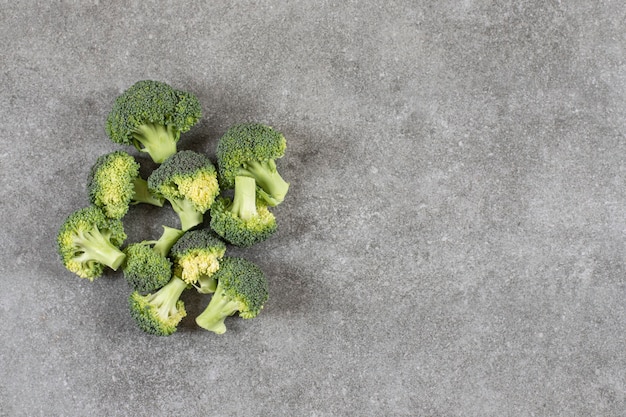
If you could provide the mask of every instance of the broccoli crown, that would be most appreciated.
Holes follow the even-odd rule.
[[[147,333],[160,336],[168,336],[175,332],[181,320],[186,316],[186,312],[183,300],[179,298],[188,285],[175,275],[166,285],[153,294],[143,295],[136,291],[132,292],[129,298],[129,307],[131,316],[140,328]]]
[[[92,205],[71,213],[60,226],[57,236],[57,248],[63,264],[67,269],[81,277],[92,280],[102,275],[105,265],[115,270],[121,265],[126,255],[119,249],[127,237],[124,231],[122,222],[117,219],[110,219],[106,217],[100,208]]]
[[[196,323],[201,327],[219,334],[224,333],[226,329],[224,322],[225,318],[239,312],[239,316],[246,319],[253,318],[259,314],[268,298],[268,284],[265,276],[258,266],[253,263],[242,258],[232,257],[225,257],[222,261],[219,269],[214,276],[217,281],[217,287],[207,307],[196,319]]]
[[[174,89],[166,83],[150,80],[142,80],[133,85],[117,97],[107,118],[105,128],[107,134],[111,140],[117,143],[135,146],[139,150],[149,153],[155,162],[160,163],[176,151],[176,144],[180,138],[180,134],[189,130],[202,116],[200,104],[196,96],[190,93]]]
[[[277,223],[274,216],[262,201],[256,201],[256,214],[246,219],[242,218],[238,213],[232,210],[233,204],[229,198],[221,197],[216,200],[211,209],[211,214],[210,227],[220,236],[228,242],[236,246],[243,247],[249,247],[267,239],[277,231]]]
[[[95,163],[90,170],[88,178],[87,186],[90,202],[95,205],[101,208],[107,217],[118,219],[122,218],[127,212],[130,204],[135,194],[134,181],[139,175],[139,165],[132,156],[125,152],[121,151],[116,151],[98,157]]]
[[[226,250],[226,245],[214,233],[207,229],[187,231],[174,245],[171,250],[171,256],[174,261],[174,269],[176,274],[189,284],[195,284],[202,277],[210,277],[219,269],[220,261],[223,257]]]
[[[219,193],[219,187],[217,181],[217,173],[214,165],[207,156],[190,150],[184,150],[176,153],[163,162],[158,168],[154,170],[148,178],[148,187],[154,193],[172,202],[187,200],[198,213],[205,213],[210,207]]]
[[[122,266],[123,274],[127,281],[134,290],[141,293],[151,292],[159,289],[169,282],[172,277],[172,264],[170,260],[153,249],[149,242],[142,242],[128,245],[124,250],[126,256],[126,260]]]
[[[253,176],[245,171],[252,163],[268,163],[283,156],[286,149],[286,139],[282,134],[271,127],[258,123],[241,123],[233,126],[219,139],[216,152],[218,165],[220,184],[224,189],[230,189],[234,187],[235,176],[244,175]]]

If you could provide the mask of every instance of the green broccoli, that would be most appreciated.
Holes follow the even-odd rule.
[[[225,318],[239,312],[239,316],[245,319],[257,317],[268,297],[268,286],[266,278],[262,271],[255,264],[242,258],[226,257],[220,262],[220,267],[213,277],[217,280],[217,287],[206,309],[196,318],[196,322],[200,327],[218,334],[226,332]]]
[[[257,123],[245,123],[233,126],[219,139],[217,147],[217,160],[219,173],[220,185],[223,189],[232,189],[235,185],[235,177],[240,176],[255,178],[258,195],[270,206],[276,206],[282,202],[290,186],[281,176],[277,170],[275,160],[285,155],[286,141],[283,135],[269,126]]]
[[[129,307],[131,316],[136,322],[140,329],[150,334],[162,336],[166,336],[170,335],[176,331],[179,323],[187,314],[185,308],[184,301],[180,299],[183,291],[187,288],[187,284],[181,279],[174,275],[170,281],[164,286],[153,294],[142,295],[137,291],[133,291],[129,298]]]
[[[198,122],[202,115],[200,104],[196,96],[191,93],[177,90],[165,83],[151,80],[144,80],[136,83],[117,97],[107,118],[105,128],[107,134],[112,141],[117,143],[134,146],[139,151],[148,153],[154,162],[161,163],[176,152],[180,134],[187,131]]]
[[[127,281],[134,290],[143,293],[154,291],[159,289],[169,282],[172,277],[172,263],[167,256],[171,248],[183,234],[183,231],[163,225],[164,231],[161,237],[155,241],[145,241],[128,245],[123,251],[126,255],[126,259],[122,266],[123,273]]]
[[[226,197],[219,197],[211,208],[211,214],[210,227],[220,236],[233,245],[244,247],[248,247],[265,240],[275,233],[277,229],[277,224],[274,216],[268,209],[265,203],[257,199],[255,181],[252,177],[236,176],[233,201]]]
[[[168,200],[180,219],[182,230],[187,230],[203,222],[203,214],[210,208],[219,192],[216,169],[208,157],[202,154],[187,149],[176,153],[164,161],[158,168],[154,170],[148,178],[148,187],[151,192]]]
[[[87,186],[90,202],[101,208],[106,215],[111,218],[120,219],[127,213],[130,204],[146,203],[161,207],[165,201],[152,195],[148,190],[147,181],[138,176],[140,166],[131,155],[122,151],[115,151],[99,157],[89,172]]]
[[[193,285],[202,293],[209,293],[214,291],[215,286],[212,280],[212,276],[219,268],[220,262],[224,255],[226,250],[226,245],[214,233],[207,229],[187,231],[172,247],[170,254],[174,264],[174,273],[187,283]]]
[[[92,281],[103,274],[105,266],[115,270],[122,264],[126,256],[120,249],[127,236],[124,231],[122,222],[117,219],[108,219],[98,207],[92,205],[78,210],[69,215],[62,224],[57,235],[57,248],[64,266],[70,271],[81,277]]]

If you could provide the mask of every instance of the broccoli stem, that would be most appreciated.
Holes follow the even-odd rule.
[[[165,201],[161,198],[156,197],[149,191],[147,181],[141,178],[136,178],[134,181],[134,193],[132,201],[132,204],[136,204],[143,203],[150,204],[155,206],[162,207]]]
[[[289,185],[281,176],[277,170],[276,165],[274,160],[268,160],[266,161],[249,161],[242,170],[242,172],[254,178],[258,186],[263,192],[260,193],[270,206],[275,206],[281,203],[288,191]]]
[[[154,294],[148,296],[148,302],[155,307],[157,314],[165,320],[170,316],[177,314],[177,303],[183,291],[187,288],[187,284],[183,280],[176,276],[174,276],[169,282]]]
[[[146,123],[138,127],[133,131],[132,135],[134,139],[134,145],[139,151],[148,153],[155,163],[162,163],[170,156],[176,153],[176,148],[180,133],[171,126],[151,123]]]
[[[173,209],[178,215],[181,223],[181,227],[184,232],[199,224],[203,223],[203,214],[197,211],[191,202],[186,199],[183,198],[179,199],[169,199]]]
[[[107,266],[116,271],[124,260],[126,256],[122,251],[111,243],[109,239],[109,234],[100,232],[97,228],[92,230],[78,233],[75,238],[74,243],[79,249],[80,253],[76,259],[82,262],[95,261]]]
[[[238,303],[229,299],[227,296],[223,295],[218,282],[218,288],[204,311],[196,317],[196,323],[200,327],[218,334],[223,334],[227,330],[224,322],[226,317],[233,315],[238,310]]]
[[[153,250],[165,257],[168,255],[171,248],[178,240],[185,233],[181,230],[177,229],[166,226],[162,226],[164,230],[162,236],[154,243]]]
[[[233,200],[229,210],[243,220],[246,221],[258,215],[256,207],[256,182],[254,178],[243,176],[235,176],[235,187]]]

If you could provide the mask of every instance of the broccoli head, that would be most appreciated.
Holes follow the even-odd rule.
[[[147,182],[139,176],[139,165],[133,157],[124,151],[116,151],[100,156],[96,161],[89,173],[87,185],[90,202],[101,208],[106,216],[111,218],[120,219],[127,213],[130,204],[146,203],[161,207],[164,199],[155,197],[148,191]]]
[[[98,207],[92,205],[78,210],[69,215],[62,224],[57,235],[57,248],[64,266],[70,271],[81,277],[92,281],[102,275],[106,266],[116,270],[123,262],[126,256],[120,249],[127,236],[124,231],[121,220],[107,218]]]
[[[129,309],[132,317],[140,328],[147,333],[160,336],[167,336],[173,334],[176,330],[181,320],[186,316],[186,312],[184,302],[180,298],[183,291],[187,288],[187,284],[178,277],[173,276],[171,280],[164,286],[153,294],[142,295],[137,291],[132,292],[129,298]]]
[[[127,245],[123,252],[126,254],[126,259],[122,266],[123,273],[127,281],[135,291],[142,293],[155,291],[162,287],[169,282],[172,277],[172,263],[167,256],[173,244],[182,236],[183,232],[180,230],[164,226],[164,231],[161,237],[155,241],[144,241]]]
[[[245,123],[233,126],[219,139],[217,147],[217,158],[220,182],[221,187],[225,189],[232,189],[235,185],[235,177],[240,176],[255,178],[258,195],[270,206],[275,206],[282,202],[290,186],[281,176],[277,170],[275,160],[284,156],[286,145],[285,137],[279,132],[268,126],[257,123]]]
[[[185,231],[203,222],[203,214],[210,208],[219,192],[216,169],[208,157],[202,154],[187,149],[176,153],[164,161],[158,168],[154,170],[148,178],[148,188],[153,193],[168,200],[180,218],[182,229]]]
[[[166,83],[150,80],[142,80],[133,85],[117,97],[107,118],[105,128],[107,135],[114,142],[133,146],[140,151],[148,153],[155,163],[160,163],[176,152],[180,134],[187,131],[198,122],[202,115],[200,104],[196,96],[191,93],[175,89]]]
[[[170,254],[174,263],[174,273],[187,283],[196,286],[199,292],[204,293],[209,293],[215,291],[215,284],[212,277],[219,268],[220,262],[224,255],[226,250],[226,245],[214,233],[207,229],[187,231],[173,246]]]
[[[216,233],[231,244],[241,247],[248,247],[265,240],[275,233],[277,229],[277,225],[274,215],[269,211],[265,202],[258,200],[256,196],[255,179],[248,177],[236,176],[233,201],[226,197],[219,197],[211,208],[211,215],[210,226]]]
[[[196,319],[196,323],[201,327],[220,335],[226,331],[225,318],[239,312],[239,316],[245,319],[257,317],[268,298],[268,286],[266,278],[262,271],[253,263],[242,258],[226,257],[220,262],[220,267],[213,277],[217,280],[217,286],[207,307]]]

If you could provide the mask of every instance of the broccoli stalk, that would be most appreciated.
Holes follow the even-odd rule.
[[[225,318],[233,315],[240,309],[240,302],[216,294],[221,294],[221,289],[218,281],[218,283],[214,295],[207,307],[201,314],[196,317],[196,322],[200,327],[218,334],[222,334],[226,332]]]
[[[258,215],[256,204],[256,181],[254,178],[243,176],[235,176],[235,189],[232,203],[229,208],[230,211],[240,218],[245,221],[249,220]]]
[[[150,204],[155,206],[162,207],[164,203],[164,199],[154,196],[149,190],[147,181],[140,177],[136,177],[133,182],[134,190],[134,194],[130,204],[136,204],[143,203]]]
[[[170,125],[164,125],[152,123],[145,123],[132,130],[133,145],[141,152],[148,153],[155,162],[162,162],[177,151],[177,143],[180,136],[180,132],[176,130]]]
[[[256,181],[256,185],[258,185],[258,191],[262,198],[271,206],[275,206],[281,203],[288,192],[289,184],[281,176],[277,170],[275,160],[258,161],[251,160],[243,164],[243,168],[240,170],[239,175],[244,175],[249,176]]]
[[[154,242],[153,250],[159,254],[165,257],[169,254],[170,250],[175,243],[183,236],[184,232],[181,230],[171,227],[163,226],[164,230],[163,234],[158,240]]]
[[[202,212],[197,211],[195,205],[189,200],[185,198],[172,198],[168,198],[174,212],[178,215],[180,221],[182,230],[186,231],[202,223],[204,217]]]

